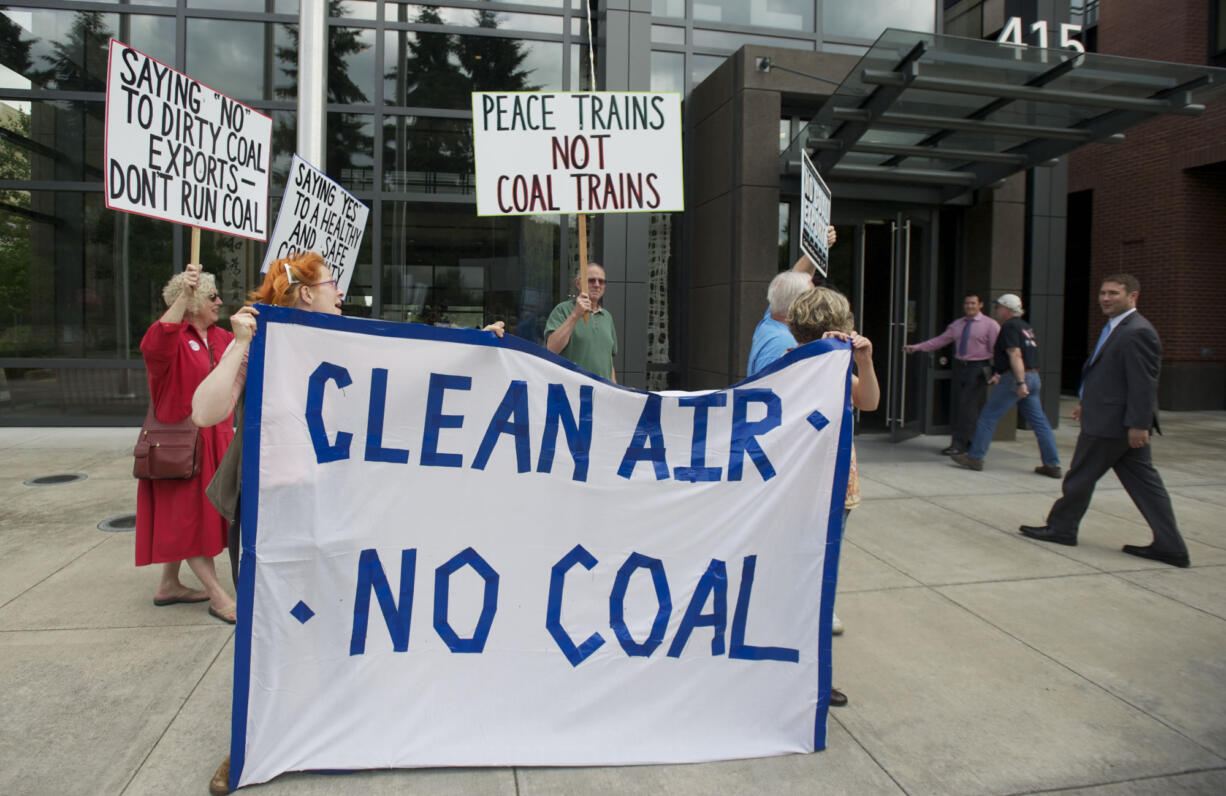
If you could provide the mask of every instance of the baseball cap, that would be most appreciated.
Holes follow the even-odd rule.
[[[1023,311],[1021,299],[1015,294],[1007,293],[1000,296],[994,303],[1006,307],[1016,314],[1021,315]]]

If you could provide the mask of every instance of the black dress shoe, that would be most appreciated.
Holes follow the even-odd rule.
[[[946,455],[946,456],[955,454],[964,453],[965,451],[955,445],[951,445],[938,452],[942,455]]]
[[[1033,539],[1060,544],[1068,546],[1077,546],[1077,539],[1074,534],[1061,533],[1054,531],[1048,526],[1031,526],[1023,525],[1019,527],[1019,532],[1023,535]]]
[[[847,696],[837,689],[831,687],[829,705],[835,707],[840,707],[845,706],[848,702]]]
[[[1157,561],[1176,567],[1185,568],[1190,566],[1189,556],[1185,553],[1177,553],[1155,550],[1152,545],[1146,546],[1125,545],[1122,549],[1126,554]]]

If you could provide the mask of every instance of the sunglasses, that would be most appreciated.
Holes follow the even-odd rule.
[[[589,277],[587,281],[589,284],[602,285],[606,284],[607,280],[603,278]]]
[[[210,302],[216,301],[220,299],[220,295],[215,292],[208,295],[207,300]]]

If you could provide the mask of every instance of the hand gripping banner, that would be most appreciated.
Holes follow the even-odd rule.
[[[694,762],[824,749],[830,681],[830,628],[851,438],[849,346],[833,339],[802,345],[756,378],[717,391],[647,393],[607,383],[530,343],[485,332],[371,321],[262,306],[249,362],[243,447],[242,550],[235,668],[231,774],[233,786],[264,782],[285,771],[441,766],[594,765]]]

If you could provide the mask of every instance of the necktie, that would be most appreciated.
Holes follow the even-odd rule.
[[[1089,361],[1091,363],[1096,359],[1102,347],[1109,335],[1112,327],[1109,320],[1104,327],[1097,342],[1096,347]],[[1084,380],[1079,388],[1078,394],[1081,399],[1084,388]]]
[[[1092,362],[1096,359],[1101,349],[1109,335],[1112,327],[1112,326],[1109,320],[1105,325],[1098,340],[1096,347],[1090,360]]]
[[[957,357],[964,360],[970,359],[967,354],[970,340],[970,335],[972,324],[972,319],[966,319],[963,326],[958,347]]]

